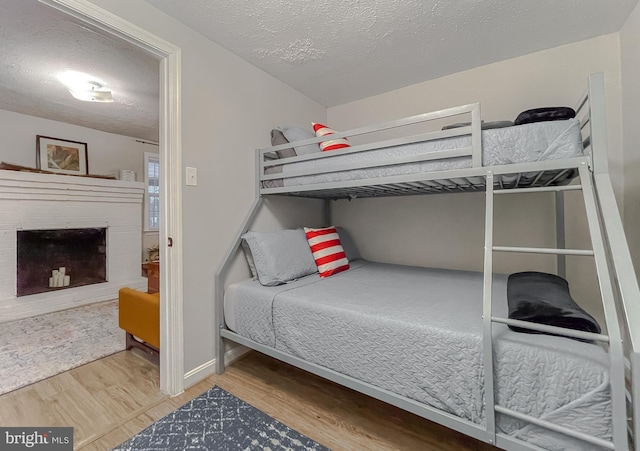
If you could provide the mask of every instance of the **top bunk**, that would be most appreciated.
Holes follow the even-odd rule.
[[[527,188],[546,189],[568,184],[577,176],[579,165],[587,165],[592,169],[596,158],[606,172],[606,132],[604,122],[604,89],[601,73],[589,76],[589,85],[573,108],[555,108],[531,110],[520,115],[514,124],[481,121],[480,103],[475,103],[417,115],[383,123],[340,132],[324,128],[333,134],[316,137],[311,129],[290,131],[288,135],[312,136],[301,140],[284,140],[282,144],[257,150],[258,189],[260,195],[284,195],[328,199],[345,199],[439,193],[485,191],[487,176],[491,175],[495,189]],[[339,149],[321,151],[322,143],[337,141]],[[593,152],[593,142],[602,143],[598,157]],[[380,139],[375,136],[394,134],[393,138]],[[426,131],[414,132],[419,127]]]

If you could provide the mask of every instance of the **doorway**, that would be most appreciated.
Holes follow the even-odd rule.
[[[159,143],[161,187],[160,192],[160,221],[159,244],[161,265],[160,274],[160,293],[161,298],[160,317],[160,387],[161,391],[172,396],[181,393],[184,387],[182,295],[182,199],[181,178],[182,158],[181,139],[181,113],[179,101],[181,77],[181,50],[172,44],[104,10],[85,0],[40,0],[41,2],[59,10],[105,32],[121,38],[137,46],[157,59],[160,65],[160,130]]]

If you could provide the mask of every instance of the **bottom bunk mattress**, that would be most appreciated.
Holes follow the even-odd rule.
[[[351,262],[351,270],[323,279],[316,274],[280,286],[264,287],[256,279],[231,285],[225,295],[225,320],[230,329],[249,339],[436,408],[477,424],[484,424],[482,346],[482,273],[394,265],[358,260]],[[517,333],[500,324],[493,324],[496,404],[609,440],[612,434],[607,354],[600,346],[557,336]],[[565,450],[601,449],[587,443],[502,415],[497,415],[498,430],[546,449]],[[494,275],[494,316],[507,317],[506,275]]]

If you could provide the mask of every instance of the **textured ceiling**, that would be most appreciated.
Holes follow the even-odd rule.
[[[637,0],[368,0],[189,0],[145,0],[248,61],[326,106],[332,106],[490,63],[604,34],[618,31],[633,8]]]
[[[333,106],[482,65],[619,30],[638,0],[329,0],[145,0],[253,64],[326,106]],[[34,0],[0,0],[0,108],[153,141],[158,140],[158,62],[139,48],[71,18]],[[114,103],[92,103],[76,101],[55,77],[62,69],[91,73],[113,90]]]
[[[129,43],[99,30],[94,30],[87,25],[35,0],[0,0],[0,108],[20,113],[74,124],[100,130],[152,141],[158,141],[159,63],[153,57]],[[85,102],[74,99],[56,77],[64,70],[86,73],[94,76],[112,90],[114,103]]]

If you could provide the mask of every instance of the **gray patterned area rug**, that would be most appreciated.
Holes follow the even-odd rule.
[[[6,393],[125,349],[125,332],[118,327],[118,300],[112,300],[0,324],[0,394]]]
[[[245,450],[306,450],[329,451],[327,448],[283,424],[254,407],[222,389],[215,386],[153,424],[117,447],[112,451],[152,451],[195,450],[210,451]]]

